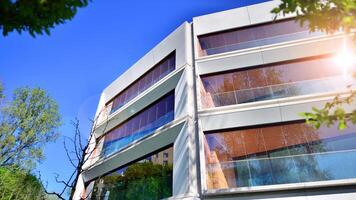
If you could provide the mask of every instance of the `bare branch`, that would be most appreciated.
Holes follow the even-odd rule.
[[[66,180],[59,180],[59,174],[55,174],[55,178],[56,182],[61,184],[64,186],[62,191],[60,193],[54,192],[49,192],[45,190],[47,194],[57,195],[56,196],[61,199],[64,199],[63,195],[67,188],[71,188],[70,199],[72,199],[74,194],[77,183],[80,175],[83,171],[83,167],[86,162],[92,159],[100,158],[100,155],[94,156],[96,151],[98,142],[104,137],[103,135],[98,138],[95,138],[95,129],[96,129],[99,117],[102,111],[98,115],[95,120],[91,120],[92,126],[89,136],[88,140],[84,143],[83,142],[81,133],[79,127],[79,120],[75,119],[72,123],[74,127],[74,137],[64,137],[63,146],[64,144],[64,149],[69,160],[74,169],[70,177]],[[105,133],[108,123],[106,118],[103,133]],[[82,198],[86,199],[90,196],[92,191],[90,191],[87,196]],[[69,142],[71,143],[67,143],[67,139]]]

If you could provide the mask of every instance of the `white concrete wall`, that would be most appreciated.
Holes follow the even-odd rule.
[[[270,12],[271,10],[279,5],[280,1],[276,0],[265,2],[264,3],[256,4],[245,7],[237,8],[220,12],[194,17],[193,19],[194,35],[196,36],[233,29],[256,24],[268,22],[274,20],[275,15]],[[295,16],[294,14],[284,16],[282,15],[277,16],[277,20],[281,19],[288,18]]]

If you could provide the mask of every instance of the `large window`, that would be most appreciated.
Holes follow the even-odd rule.
[[[207,183],[208,189],[221,189],[245,187],[262,186],[279,184],[298,183],[356,178],[356,126],[348,128],[342,132],[338,131],[336,127],[329,128],[323,127],[318,130],[316,130],[302,122],[293,122],[293,123],[273,125],[261,127],[227,131],[219,131],[205,134],[205,147],[207,178]]]
[[[300,24],[293,19],[291,20],[286,20],[247,27],[223,32],[215,33],[207,35],[199,36],[198,38],[200,46],[200,50],[199,55],[202,56],[210,55],[232,51],[237,50],[278,43],[282,42],[295,40],[318,35],[322,34],[319,32],[310,33],[307,23],[302,28]]]
[[[120,93],[112,100],[108,102],[109,105],[112,101],[112,104],[111,113],[115,111],[121,107],[134,98],[142,92],[157,82],[175,69],[175,52],[173,52],[165,58],[159,63],[146,73]]]
[[[151,199],[153,200],[167,198],[172,196],[172,184],[173,162],[173,147],[169,148],[140,160],[123,168],[118,169],[115,171],[98,179],[94,183],[94,188],[90,199],[97,200],[118,200],[116,199],[124,200]]]
[[[168,94],[142,111],[135,115],[133,117],[119,125],[119,126],[110,131],[105,135],[103,149],[103,155],[104,157],[109,155],[120,150],[134,141],[144,137],[150,134],[155,130],[164,125],[168,123],[174,119],[174,90]]]
[[[287,62],[258,67],[241,69],[231,72],[214,75],[209,75],[201,77],[202,81],[201,93],[202,97],[202,104],[204,108],[214,107],[252,102],[302,95],[343,90],[350,84],[350,80],[344,78],[342,68],[336,66],[333,57],[320,57]]]

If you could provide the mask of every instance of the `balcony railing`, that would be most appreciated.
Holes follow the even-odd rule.
[[[154,133],[154,131],[166,124],[174,120],[174,111],[172,111],[167,113],[153,122],[145,126],[129,135],[106,142],[105,140],[102,153],[102,157],[106,157],[112,154],[121,150],[136,141]]]
[[[307,38],[319,36],[323,35],[323,33],[321,32],[315,32],[311,33],[308,31],[302,31],[300,32],[292,33],[261,39],[257,39],[255,40],[237,43],[219,47],[211,48],[209,48],[202,50],[201,55],[205,56],[206,55],[211,55],[223,53],[228,52],[257,47],[268,45],[276,44],[284,42],[290,41]]]
[[[213,179],[212,181],[216,183],[222,183],[208,189],[218,189],[259,186],[294,183],[298,183],[333,180],[356,178],[356,149],[348,150],[298,155],[252,159],[216,163],[212,164],[207,164],[207,172]]]
[[[335,76],[326,78],[293,82],[286,83],[254,88],[250,89],[243,89],[235,91],[211,94],[209,93],[203,94],[202,99],[203,108],[208,108],[215,107],[238,104],[268,100],[290,97],[295,96],[312,94],[317,93],[331,92],[336,91],[345,90],[347,86],[352,84],[355,85],[356,81],[354,80],[350,81],[341,76]]]

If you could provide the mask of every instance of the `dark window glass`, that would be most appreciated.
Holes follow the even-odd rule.
[[[104,138],[103,153],[104,157],[108,156],[120,150],[128,145],[133,142],[150,134],[155,130],[168,123],[174,120],[174,90],[168,94],[142,111],[132,117],[107,133]]]
[[[356,178],[356,126],[349,127],[343,132],[338,131],[336,126],[331,128],[321,127],[318,131],[302,122],[293,122],[286,124],[280,124],[256,128],[250,128],[242,130],[221,131],[205,134],[205,148],[208,189],[220,189],[294,183],[300,183],[316,181],[323,181],[343,179]]]
[[[333,91],[346,89],[346,86],[352,84],[355,80],[344,79],[342,68],[335,65],[333,57],[321,57],[317,58],[290,61],[285,63],[273,64],[256,68],[249,68],[238,70],[231,72],[214,75],[208,75],[201,77],[203,87],[201,87],[202,103],[204,108],[214,107],[252,102],[302,95]]]
[[[111,110],[111,113],[115,111],[131,100],[137,96],[142,92],[157,82],[162,78],[171,72],[175,69],[175,52],[173,52],[165,58],[159,63],[155,66],[149,71],[138,79],[124,90],[118,94],[115,98],[107,103],[108,104],[113,103]]]
[[[171,147],[153,155],[149,156],[134,163],[130,164],[126,167],[120,168],[109,174],[95,180],[93,190],[91,194],[91,199],[96,200],[139,199],[163,199],[172,196],[172,191],[173,159],[162,159],[163,155],[173,155],[173,148]]]
[[[296,23],[293,18],[292,20],[285,20],[276,22],[257,25],[223,32],[200,36],[198,38],[200,46],[200,50],[199,55],[202,56],[210,55],[232,51],[237,50],[278,43],[320,35],[322,34],[319,32],[310,33],[306,23],[302,28],[297,21]]]

